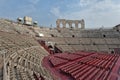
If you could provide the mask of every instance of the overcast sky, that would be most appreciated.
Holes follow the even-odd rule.
[[[54,26],[56,26],[56,19],[61,18],[76,20],[79,20],[84,19],[85,21],[86,28],[99,28],[103,26],[107,28],[110,27],[112,27],[118,24],[120,24],[120,0],[0,0],[0,17],[3,18],[8,18],[14,20],[16,20],[17,17],[29,16],[33,18],[33,20],[37,20],[39,24],[39,25],[50,26],[51,24]]]

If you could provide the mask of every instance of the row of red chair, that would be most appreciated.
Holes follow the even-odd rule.
[[[92,54],[93,54],[95,53],[85,52],[75,52],[77,53],[73,53],[75,54],[83,56],[88,56]]]
[[[58,57],[62,59],[70,60],[71,61],[82,57],[83,56],[73,54],[69,54],[68,53],[64,54],[60,54],[55,56],[56,57]]]
[[[59,65],[61,65],[69,61],[67,60],[62,59],[55,57],[50,57],[49,60],[51,64],[55,67]]]
[[[117,58],[113,58],[109,61],[110,60],[102,60],[94,58],[90,58],[92,59],[82,60],[80,62],[88,65],[95,66],[101,68],[107,69],[111,69],[111,67],[115,62]]]
[[[97,54],[97,55],[92,57],[105,60],[110,60],[114,57],[117,57],[115,55],[111,55],[103,54]]]
[[[95,80],[101,78],[99,77],[103,76],[103,78],[106,78],[108,74],[110,71],[106,71],[108,70],[98,68],[84,64],[75,64],[77,65],[74,64],[68,67],[61,68],[61,72],[62,71],[69,74],[73,77],[75,78],[73,79],[80,80],[85,80],[83,79],[88,80],[93,80],[91,79],[95,78]],[[105,79],[100,79],[100,80],[104,80]]]
[[[48,58],[51,63],[52,64],[54,69],[53,71],[58,71],[57,75],[58,73],[59,75],[57,76],[62,76],[61,78],[61,79],[68,80],[66,77],[62,77],[65,76],[67,76],[72,78],[72,80],[119,80],[120,72],[120,59],[119,55],[104,54],[96,53],[91,53],[85,52],[85,55],[84,52],[76,52],[78,53],[70,54],[69,53],[57,54],[53,55]]]
[[[108,80],[120,80],[120,57],[119,57],[115,64],[115,66],[113,66],[113,68],[108,78]]]

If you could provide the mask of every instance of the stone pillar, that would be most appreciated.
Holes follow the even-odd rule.
[[[69,28],[72,28],[72,23],[71,22],[67,23],[69,24]]]
[[[76,29],[78,29],[78,24],[79,23],[75,24]]]
[[[70,28],[74,27],[72,25],[72,23],[75,23],[75,29],[78,29],[79,28],[79,24],[81,24],[81,28],[79,29],[84,29],[85,27],[85,23],[83,19],[81,20],[68,20],[62,19],[58,19],[56,22],[57,29],[60,29],[61,28],[60,23],[62,23],[62,28],[66,28],[66,23],[70,24],[69,25],[69,29]]]
[[[57,19],[56,24],[56,25],[59,30],[60,26],[60,21],[58,20]]]
[[[81,29],[84,29],[85,28],[85,24],[83,18],[81,21]]]
[[[63,24],[63,28],[66,28],[66,21],[64,19],[62,23]]]
[[[75,28],[78,29],[78,22],[75,22]]]

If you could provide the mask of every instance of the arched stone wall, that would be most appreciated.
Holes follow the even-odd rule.
[[[84,29],[85,27],[85,23],[83,19],[81,20],[69,20],[61,19],[57,19],[56,24],[58,29],[61,28],[66,28],[66,24],[70,25],[69,26],[69,28],[73,28],[78,29],[80,27],[77,25],[81,24],[81,25],[80,29]],[[61,27],[60,24],[64,25]],[[75,26],[71,26],[74,24],[75,24]]]

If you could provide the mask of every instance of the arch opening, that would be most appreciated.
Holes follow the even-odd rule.
[[[81,23],[79,23],[78,26],[78,28],[81,28]]]
[[[69,24],[67,22],[66,24],[66,28],[69,28]]]
[[[60,22],[60,28],[63,28],[63,24],[64,23]]]
[[[75,23],[72,23],[72,28],[75,28]]]

